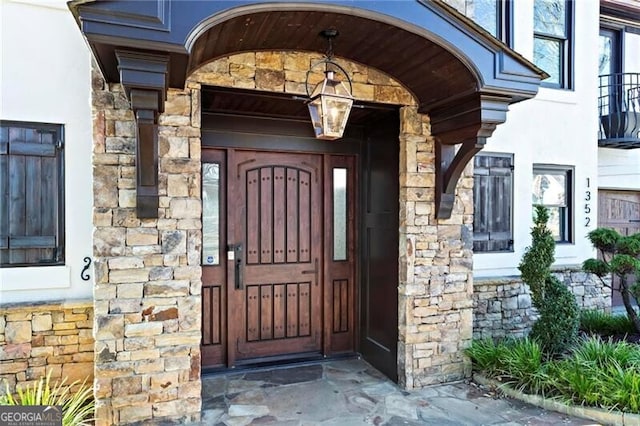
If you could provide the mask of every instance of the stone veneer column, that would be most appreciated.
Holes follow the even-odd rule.
[[[192,122],[191,105],[191,90],[169,92],[164,115],[159,116],[159,176],[160,206],[158,219],[137,219],[135,211],[135,126],[132,112],[119,84],[106,87],[98,72],[93,73],[94,141],[94,255],[96,271],[96,285],[94,290],[95,382],[97,424],[124,424],[154,418],[198,420],[201,404],[200,362],[201,314],[201,274],[200,259],[201,231],[199,110]]]
[[[415,107],[404,107],[401,111],[400,160],[400,225],[399,342],[398,351],[400,383],[407,388],[416,388],[431,384],[461,379],[470,374],[470,364],[463,352],[472,339],[472,312],[473,302],[472,261],[473,183],[471,166],[467,167],[458,185],[456,199],[451,218],[446,220],[435,219],[434,196],[435,173],[434,141],[431,136],[428,116],[418,114]]]

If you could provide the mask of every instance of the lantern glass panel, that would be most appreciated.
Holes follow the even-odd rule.
[[[344,83],[333,79],[333,73],[327,72],[326,77],[323,81],[317,84],[312,92],[308,106],[316,138],[330,140],[341,138],[346,127],[346,125],[353,102],[353,98]]]
[[[331,137],[340,138],[344,131],[351,107],[353,101],[351,99],[326,95],[322,95],[322,109],[324,113],[323,121],[324,127],[324,134]]]
[[[312,125],[317,138],[322,133],[322,109],[321,102],[320,98],[316,98],[308,103],[308,107],[311,119]]]

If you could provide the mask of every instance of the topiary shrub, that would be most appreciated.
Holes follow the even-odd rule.
[[[543,304],[538,309],[540,316],[538,320],[533,325],[530,337],[539,342],[546,354],[558,354],[563,352],[569,347],[574,344],[577,338],[580,324],[580,311],[575,301],[574,295],[570,292],[568,288],[555,277],[551,276],[546,278],[545,289],[545,298]]]
[[[618,278],[619,286],[615,287],[616,291],[620,292],[627,314],[637,333],[640,333],[640,317],[636,310],[636,306],[640,300],[640,233],[627,236],[623,236],[614,229],[606,228],[597,228],[588,234],[589,239],[600,255],[598,259],[592,258],[583,262],[583,269],[599,277],[604,285],[610,288],[614,278]],[[603,278],[608,276],[612,279],[609,284]]]
[[[535,206],[535,212],[534,225],[531,232],[532,242],[526,251],[519,266],[523,281],[530,288],[533,306],[538,310],[539,318],[532,327],[531,337],[537,341],[548,355],[552,356],[564,352],[577,339],[580,321],[580,312],[574,297],[565,285],[551,275],[551,266],[554,260],[555,242],[551,233],[547,226],[549,216],[545,206]]]
[[[551,232],[546,225],[549,219],[549,215],[546,208],[539,206],[535,206],[535,212],[534,225],[531,231],[532,242],[530,247],[528,247],[518,267],[520,271],[523,281],[529,286],[533,304],[539,310],[544,305],[546,281],[551,275],[550,267],[554,261],[555,246],[555,242]]]

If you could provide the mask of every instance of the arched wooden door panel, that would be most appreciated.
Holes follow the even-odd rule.
[[[233,288],[229,293],[229,300],[235,308],[230,312],[229,319],[234,340],[236,361],[305,352],[317,352],[321,350],[322,334],[322,293],[320,264],[322,260],[322,179],[320,155],[235,151],[232,155],[232,166],[228,189],[235,199],[229,202],[229,237],[231,244],[243,246],[235,254],[233,274]],[[245,259],[237,259],[238,252]]]

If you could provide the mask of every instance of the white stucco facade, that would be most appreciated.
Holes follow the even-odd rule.
[[[532,194],[533,164],[568,166],[574,169],[574,187],[573,242],[556,246],[556,265],[575,265],[592,256],[592,250],[585,235],[596,227],[597,203],[594,197],[589,203],[590,213],[585,213],[584,201],[588,183],[594,196],[597,191],[597,166],[598,162],[597,131],[597,115],[598,57],[593,48],[598,45],[599,5],[597,1],[575,1],[574,38],[574,84],[571,90],[542,88],[533,100],[514,105],[509,110],[507,122],[499,126],[483,150],[492,153],[513,153],[514,165],[513,234],[514,240],[514,251],[502,253],[474,253],[474,277],[485,277],[519,275],[517,266],[526,248],[530,243],[530,230],[533,215]],[[514,1],[514,49],[531,61],[533,55],[533,1]],[[585,226],[587,217],[591,218],[589,226]]]
[[[91,55],[64,1],[15,1],[1,0],[0,5],[1,50],[0,83],[0,119],[4,120],[60,124],[64,126],[65,220],[65,263],[61,266],[0,268],[0,303],[90,298],[92,294],[93,280],[83,281],[80,275],[84,265],[83,258],[92,254],[92,183],[91,179],[92,131],[90,85]]]

